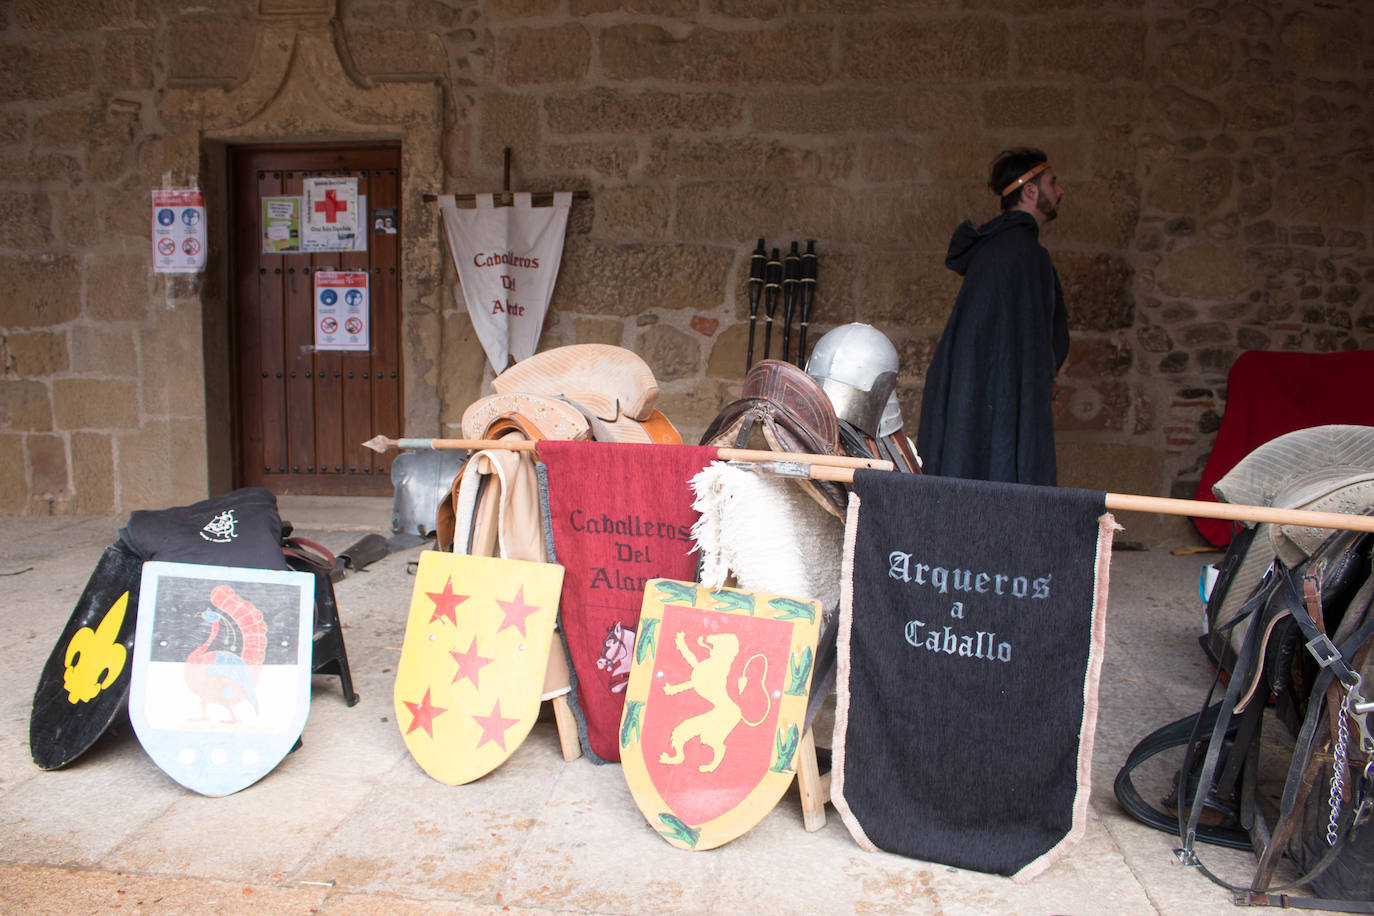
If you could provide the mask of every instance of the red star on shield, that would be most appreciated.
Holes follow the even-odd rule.
[[[428,687],[422,700],[418,703],[403,701],[405,706],[412,712],[414,718],[406,733],[410,734],[418,728],[423,727],[429,736],[433,739],[433,720],[448,709],[431,705],[431,690]]]
[[[482,727],[482,735],[477,744],[477,749],[489,741],[496,743],[502,750],[506,749],[504,741],[504,732],[520,720],[512,718],[501,717],[498,699],[490,716],[473,716],[474,720]]]
[[[430,624],[444,616],[456,626],[456,606],[471,596],[455,594],[452,587],[452,581],[450,577],[445,583],[443,590],[438,593],[425,592],[435,603],[435,609],[430,620]]]
[[[521,636],[526,635],[524,627],[526,618],[539,610],[539,606],[525,604],[523,600],[523,586],[521,586],[513,600],[507,601],[496,599],[497,604],[501,606],[505,616],[502,626],[497,631],[513,626],[520,630]]]
[[[475,635],[468,650],[461,652],[450,650],[451,655],[457,664],[457,669],[451,683],[456,683],[463,678],[469,679],[475,688],[480,689],[478,682],[478,677],[480,669],[494,660],[490,658],[481,656],[476,651],[476,638]]]

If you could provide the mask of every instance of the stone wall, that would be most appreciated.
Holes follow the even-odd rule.
[[[1374,139],[1374,30],[1358,2],[1170,2],[1166,0],[757,0],[399,0],[324,4],[345,69],[364,86],[437,77],[443,93],[442,192],[498,189],[504,148],[512,149],[515,189],[587,188],[592,199],[576,202],[544,345],[600,340],[639,351],[661,378],[664,411],[692,439],[737,391],[745,360],[747,256],[759,236],[776,246],[816,238],[821,273],[812,336],[847,320],[875,323],[899,345],[906,423],[914,430],[924,369],[958,286],[942,259],[953,225],[996,215],[984,171],[998,148],[1029,143],[1047,149],[1067,191],[1060,218],[1043,235],[1063,277],[1075,338],[1056,407],[1063,483],[1161,495],[1191,495],[1224,410],[1226,371],[1244,348],[1322,351],[1374,347]],[[239,85],[252,77],[257,32],[310,0],[222,4],[13,0],[0,10],[0,262],[15,294],[0,307],[0,512],[127,512],[125,443],[150,426],[179,422],[195,409],[148,393],[153,361],[179,358],[166,333],[167,290],[147,273],[147,192],[165,177],[160,100],[169,87]],[[442,364],[431,417],[409,416],[409,434],[448,434],[489,376],[446,262],[440,295]]]

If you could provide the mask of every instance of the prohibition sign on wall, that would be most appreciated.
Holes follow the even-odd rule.
[[[369,306],[368,288],[369,278],[367,272],[318,270],[314,272],[315,345],[317,350],[336,350],[365,351],[371,349],[368,328]]]
[[[156,273],[194,273],[203,270],[205,265],[206,232],[203,193],[195,189],[157,189],[152,191],[152,208],[151,231],[153,246],[153,266]]]

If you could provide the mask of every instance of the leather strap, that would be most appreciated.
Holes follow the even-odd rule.
[[[1208,870],[1197,857],[1193,848],[1201,807],[1195,803],[1185,825],[1180,807],[1180,832],[1184,845],[1176,854],[1181,861],[1196,867],[1213,882],[1235,893],[1237,903],[1245,905],[1270,905],[1270,899],[1278,902],[1272,905],[1301,906],[1353,912],[1371,912],[1366,902],[1354,902],[1358,909],[1344,909],[1348,901],[1324,900],[1316,903],[1315,898],[1293,898],[1273,893],[1307,885],[1330,867],[1358,833],[1361,825],[1353,824],[1307,873],[1283,885],[1260,888],[1245,888],[1231,884]],[[1278,819],[1271,834],[1276,838],[1291,831],[1291,819],[1297,817],[1302,774],[1314,751],[1314,742],[1323,704],[1319,701],[1311,704],[1295,744]],[[1323,648],[1312,635],[1309,640],[1309,650],[1324,664],[1312,688],[1311,696],[1323,698],[1333,678],[1339,679],[1341,670],[1351,671],[1344,661],[1374,636],[1374,619],[1366,621],[1342,648],[1337,648],[1327,639]],[[1307,613],[1291,613],[1295,605],[1301,608],[1293,573],[1278,563],[1277,587],[1271,599],[1286,605],[1290,616],[1306,634],[1320,634]],[[1223,699],[1198,785],[1204,786],[1212,784],[1220,742],[1217,737],[1222,725],[1231,716]],[[1256,657],[1250,652],[1255,643],[1256,626],[1252,625],[1237,663],[1240,668]],[[1230,699],[1237,682],[1234,676],[1226,698]],[[1183,788],[1181,770],[1180,793]]]
[[[1166,814],[1147,803],[1133,784],[1132,773],[1142,764],[1167,750],[1193,744],[1199,731],[1209,731],[1213,726],[1222,705],[1218,702],[1207,707],[1203,710],[1165,725],[1145,737],[1133,748],[1115,780],[1114,792],[1122,807],[1139,821],[1164,832],[1178,835],[1178,819],[1176,814]],[[1201,824],[1198,828],[1198,838],[1210,844],[1238,850],[1250,850],[1252,846],[1248,832],[1241,828]]]

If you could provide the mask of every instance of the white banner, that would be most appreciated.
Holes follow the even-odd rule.
[[[556,192],[552,207],[533,207],[530,193],[514,193],[514,206],[496,208],[493,194],[477,194],[475,209],[457,209],[453,195],[440,196],[440,208],[449,249],[459,274],[462,290],[474,327],[495,373],[503,372],[512,357],[517,361],[534,355],[559,269],[572,197],[571,192]]]

